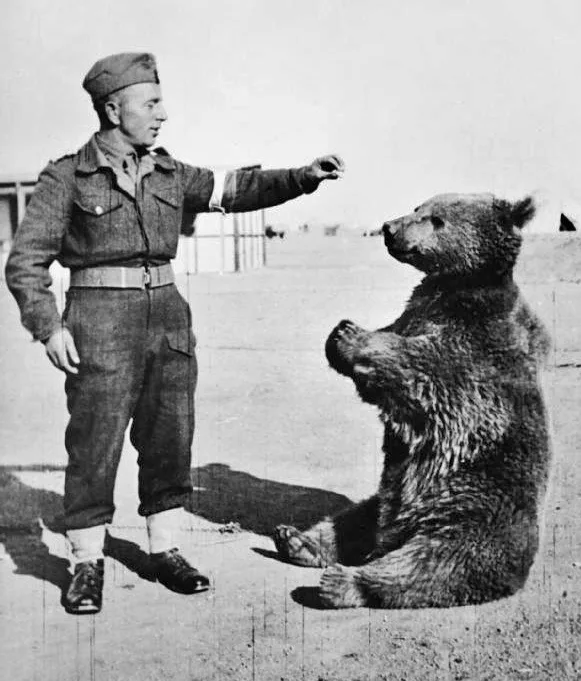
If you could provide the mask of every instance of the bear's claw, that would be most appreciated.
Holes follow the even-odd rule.
[[[341,320],[331,332],[326,343],[325,350],[328,361],[333,368],[340,373],[349,376],[351,373],[352,355],[352,350],[357,344],[363,329],[349,320]]]
[[[350,320],[341,320],[334,329],[333,334],[334,335],[340,338],[347,338],[352,337],[358,335],[360,328],[355,323]]]
[[[305,567],[324,567],[323,559],[320,552],[319,548],[313,540],[293,527],[284,525],[278,525],[274,531],[273,538],[276,548],[282,558],[291,563]]]

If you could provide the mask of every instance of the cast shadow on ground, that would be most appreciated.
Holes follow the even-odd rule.
[[[15,574],[31,576],[54,585],[62,592],[67,588],[71,578],[68,560],[50,553],[42,538],[43,527],[54,533],[64,534],[62,515],[63,499],[61,495],[54,492],[31,487],[21,482],[10,467],[0,467],[0,541],[16,567]],[[136,543],[107,534],[105,554],[113,558],[144,579],[152,580],[149,557]]]
[[[320,610],[327,609],[322,603],[320,596],[320,591],[318,587],[310,587],[302,586],[294,589],[290,594],[292,599],[297,603],[308,608]]]
[[[261,479],[221,464],[210,464],[191,471],[195,488],[192,501],[187,510],[212,522],[221,524],[238,523],[241,529],[269,536],[277,524],[289,524],[304,529],[326,515],[331,515],[350,505],[351,501],[345,496],[320,489],[297,486]],[[31,576],[50,583],[63,590],[71,580],[67,560],[51,554],[42,540],[43,525],[52,532],[63,533],[62,511],[63,495],[26,485],[16,476],[14,467],[0,467],[0,540],[16,567],[15,573]],[[134,542],[108,535],[105,553],[144,579],[152,579],[148,555]],[[256,549],[260,554],[277,559],[276,552]]]
[[[0,541],[4,544],[6,551],[16,566],[15,574],[29,575],[53,584],[62,590],[66,587],[70,579],[67,560],[49,553],[47,546],[42,541],[43,526],[54,532],[62,532],[62,496],[50,491],[33,488],[22,483],[10,469],[2,467],[0,471]]]
[[[351,500],[343,495],[317,488],[298,486],[259,478],[244,472],[233,470],[227,465],[214,463],[192,470],[192,477],[195,491],[189,511],[210,521],[222,524],[232,522],[239,523],[241,529],[262,535],[271,536],[274,528],[280,524],[289,524],[301,529],[305,529],[324,517],[335,513],[352,505]]]
[[[260,535],[271,536],[275,527],[280,524],[292,525],[302,530],[307,528],[326,516],[333,515],[353,504],[346,496],[318,488],[304,487],[258,478],[242,471],[237,471],[224,464],[213,463],[191,470],[195,490],[189,511],[210,521],[221,524],[238,523],[242,530],[247,530]],[[273,545],[273,551],[257,547],[252,550],[265,557],[283,562]]]

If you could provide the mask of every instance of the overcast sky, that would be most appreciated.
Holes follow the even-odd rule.
[[[511,196],[538,189],[568,201],[581,199],[581,2],[573,0],[166,0],[3,0],[1,10],[0,45],[3,67],[0,73],[0,175],[24,174],[34,177],[47,161],[80,148],[96,127],[96,118],[80,82],[95,60],[116,51],[151,51],[156,55],[169,118],[158,141],[179,159],[199,166],[262,163],[266,168],[301,165],[324,153],[337,152],[344,157],[348,169],[343,181],[323,186],[318,193],[272,211],[272,221],[292,226],[302,221],[343,222],[366,227],[406,212],[433,194],[444,191],[494,191]]]

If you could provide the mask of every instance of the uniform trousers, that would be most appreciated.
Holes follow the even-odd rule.
[[[145,516],[184,506],[191,496],[191,451],[194,429],[194,395],[197,379],[197,366],[190,308],[173,283],[159,288],[136,289],[69,288],[63,319],[74,339],[80,358],[79,375],[67,375],[65,387],[70,418],[65,435],[68,463],[66,470],[64,506],[66,530],[94,527],[110,523],[114,512],[114,485],[126,430],[131,422],[130,439],[138,454],[139,480],[139,514]]]

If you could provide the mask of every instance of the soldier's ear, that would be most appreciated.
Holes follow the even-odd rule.
[[[514,226],[520,229],[534,217],[536,210],[535,202],[532,196],[528,196],[520,200],[512,203],[510,209],[510,220]]]
[[[117,126],[120,124],[120,105],[117,99],[111,99],[104,103],[103,108],[104,113],[106,117],[112,125]]]

